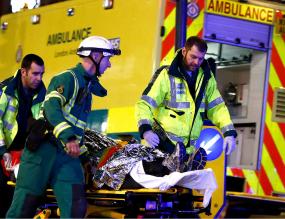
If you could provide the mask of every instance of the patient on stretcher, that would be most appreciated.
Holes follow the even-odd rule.
[[[170,154],[157,149],[134,142],[126,142],[128,143],[117,142],[110,138],[94,130],[86,130],[85,137],[85,145],[88,149],[88,158],[91,164],[92,180],[93,187],[97,189],[101,188],[118,190],[123,189],[154,188],[162,190],[166,190],[174,186],[179,186],[191,189],[195,189],[204,195],[203,206],[207,206],[214,191],[216,190],[217,186],[213,171],[210,169],[204,169],[207,159],[205,150],[201,147],[191,156],[187,155],[183,144],[178,142],[175,146],[174,151]]]

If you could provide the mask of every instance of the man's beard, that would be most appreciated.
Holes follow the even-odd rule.
[[[184,56],[182,64],[184,69],[187,71],[191,71],[192,72],[196,70],[196,68],[197,70],[199,66],[193,65],[188,65],[186,64],[186,60]]]
[[[187,70],[189,71],[193,71],[192,72],[197,70],[198,66],[194,66],[190,65],[192,66],[187,66]]]

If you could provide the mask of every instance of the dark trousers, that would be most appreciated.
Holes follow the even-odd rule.
[[[21,163],[18,174],[16,186],[12,203],[6,215],[7,218],[32,218],[35,214],[37,208],[42,196],[43,196],[49,183],[56,197],[58,205],[60,209],[60,214],[61,218],[83,218],[85,214],[87,205],[85,196],[84,185],[84,179],[82,167],[79,158],[73,158],[67,154],[63,149],[54,145],[48,141],[44,141],[36,151],[32,152],[25,148],[21,158]]]
[[[8,210],[11,204],[13,196],[14,190],[15,189],[11,186],[9,186],[8,187],[7,182],[9,179],[4,173],[2,167],[2,165],[0,165],[0,218],[5,218],[6,213]]]

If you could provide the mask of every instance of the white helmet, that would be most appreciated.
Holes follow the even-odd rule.
[[[103,54],[103,56],[107,56],[120,55],[121,53],[122,52],[118,49],[114,49],[112,44],[110,41],[103,37],[99,36],[90,36],[82,41],[79,46],[77,50],[77,55],[84,56],[88,56],[92,53],[90,52],[102,52]]]

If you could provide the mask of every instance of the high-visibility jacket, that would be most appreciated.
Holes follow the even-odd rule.
[[[21,76],[20,70],[18,70],[14,76],[9,80],[5,80],[5,81],[0,90],[0,155],[4,154],[12,143],[18,131],[17,115],[18,115],[19,104],[18,81]],[[41,106],[45,96],[46,91],[45,87],[43,83],[41,83],[38,90],[33,97],[31,112],[32,111],[33,118],[38,119]]]
[[[154,118],[159,121],[170,139],[173,143],[182,142],[188,146],[186,151],[190,154],[193,149],[200,134],[203,125],[203,121],[207,116],[222,132],[225,136],[230,135],[237,136],[227,108],[217,88],[216,80],[210,70],[207,72],[200,67],[198,71],[196,71],[197,77],[195,85],[195,97],[193,98],[190,92],[188,85],[184,76],[186,74],[181,66],[182,60],[182,54],[180,50],[169,67],[170,68],[165,68],[161,71],[154,74],[151,81],[143,93],[140,100],[136,103],[135,110],[137,120],[140,133],[142,138],[144,132],[152,129]],[[197,106],[197,101],[199,93],[202,95],[200,106]],[[204,91],[202,90],[203,79],[206,79]]]
[[[54,127],[53,132],[54,136],[61,141],[63,147],[69,140],[76,138],[76,139],[81,141],[84,134],[84,130],[87,124],[87,116],[91,109],[92,96],[91,92],[98,93],[101,92],[95,89],[102,89],[102,87],[99,83],[98,79],[90,78],[80,63],[75,67],[65,71],[53,77],[49,85],[43,108],[44,116],[50,124]]]

